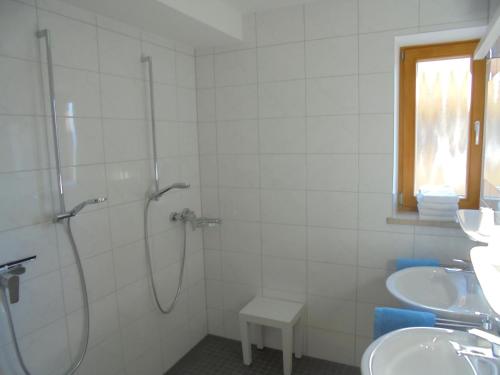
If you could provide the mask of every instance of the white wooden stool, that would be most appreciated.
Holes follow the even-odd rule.
[[[252,361],[251,345],[249,337],[249,325],[253,324],[257,325],[256,333],[257,348],[263,349],[263,326],[268,326],[281,329],[282,333],[283,363],[284,375],[290,375],[292,371],[292,355],[294,340],[295,342],[295,357],[300,359],[302,355],[303,335],[303,328],[302,315],[305,304],[280,300],[261,297],[256,297],[243,308],[239,314],[239,318],[243,356],[243,361],[245,365],[250,365]],[[294,327],[295,328],[295,341],[294,339]]]

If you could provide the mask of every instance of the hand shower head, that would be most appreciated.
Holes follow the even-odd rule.
[[[96,204],[101,203],[106,201],[108,199],[105,197],[97,197],[99,198],[95,198],[84,201],[79,204],[73,208],[70,212],[71,216],[74,216],[78,214],[82,209],[88,205],[92,204]]]
[[[186,183],[179,182],[171,185],[158,191],[158,193],[153,193],[151,197],[154,199],[158,199],[159,198],[164,194],[169,191],[173,189],[186,189],[190,187],[190,184]]]

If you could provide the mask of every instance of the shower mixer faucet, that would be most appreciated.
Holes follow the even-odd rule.
[[[189,222],[191,224],[192,230],[202,227],[213,227],[217,225],[221,224],[222,220],[218,218],[197,217],[194,211],[186,208],[179,212],[173,212],[170,216],[170,220],[174,222],[181,222],[185,223]]]

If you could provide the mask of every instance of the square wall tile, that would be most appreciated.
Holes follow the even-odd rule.
[[[361,74],[372,73],[376,73],[393,72],[395,64],[395,37],[419,32],[417,28],[411,28],[364,34],[359,35],[359,71]]]
[[[278,257],[300,259],[305,259],[306,253],[306,240],[307,232],[305,227],[301,226],[276,224],[262,224],[262,248],[263,254]]]
[[[260,119],[259,124],[260,152],[264,154],[286,154],[305,153],[306,147],[306,129],[305,118],[285,118],[281,119]]]
[[[221,228],[221,245],[222,250],[236,252],[245,252],[257,254],[261,254],[261,231],[259,223],[238,221],[231,221],[229,220],[224,222],[224,224]]]
[[[310,296],[308,303],[308,312],[307,316],[308,326],[320,329],[342,332],[349,334],[353,334],[355,330],[355,325],[356,321],[355,316],[355,301],[338,300],[327,298],[314,296]]]
[[[355,154],[358,150],[358,115],[340,115],[338,116],[329,116],[307,117],[307,152],[313,154]]]
[[[305,116],[306,111],[305,104],[305,80],[297,80],[295,81],[288,81],[269,83],[262,83],[259,87],[259,109],[260,117],[266,118],[287,117],[300,117]]]
[[[297,6],[293,6],[271,10],[265,12],[257,13],[256,19],[257,37],[257,44],[260,46],[285,43],[304,40],[304,19],[303,8],[302,4]]]
[[[358,110],[358,76],[344,76],[342,77],[316,78],[307,80],[307,114],[311,116],[349,114],[355,114]]]
[[[302,293],[306,292],[306,262],[301,260],[278,258],[268,256],[264,256],[262,261],[263,263],[263,286],[266,288],[286,291],[298,293]]]
[[[175,56],[174,51],[165,47],[155,44],[144,42],[142,42],[142,54],[151,56],[153,60],[153,77],[155,81],[168,84],[175,84],[176,80],[175,73]],[[149,80],[149,77],[146,73],[147,65],[142,63],[142,77]]]
[[[196,84],[197,88],[210,88],[215,86],[214,56],[210,53],[209,55],[197,56],[195,61],[196,71]]]
[[[306,55],[307,77],[320,77],[346,75],[357,74],[358,68],[358,40],[357,36],[349,36],[347,37],[342,37],[309,41],[306,42]]]
[[[306,183],[306,160],[304,155],[261,155],[260,160],[260,187],[267,188],[300,189],[305,189]]]
[[[95,26],[49,12],[42,10],[38,10],[38,20],[40,29],[46,28],[50,30],[53,53],[53,59],[55,64],[98,72],[98,54],[97,31]],[[46,56],[44,51],[42,56]]]
[[[304,48],[304,42],[299,42],[266,47],[262,47],[258,49],[258,71],[259,81],[264,82],[285,80],[300,79],[305,77]]]
[[[307,191],[307,213],[308,223],[313,226],[332,227],[346,229],[353,229],[357,228],[358,207],[357,196],[355,193],[345,192],[309,191]]]
[[[259,254],[224,252],[222,254],[222,268],[223,280],[229,282],[235,282],[248,285],[259,286],[261,285],[261,257]]]
[[[214,122],[216,119],[216,97],[215,95],[216,91],[212,87],[207,89],[199,89],[196,91],[197,103],[197,117],[199,122]]]
[[[307,243],[308,251],[308,257],[311,261],[332,263],[350,265],[357,265],[357,230],[340,229],[319,227],[308,227]]]
[[[269,223],[291,224],[304,225],[306,218],[305,214],[306,208],[306,196],[305,191],[283,190],[261,190],[261,199],[262,221]]]
[[[414,27],[418,26],[419,18],[419,0],[410,0],[402,2],[397,0],[380,0],[375,2],[371,0],[359,0],[359,29],[360,33],[366,33],[380,31]]]
[[[396,300],[387,290],[385,283],[387,278],[394,270],[388,271],[382,269],[368,268],[359,268],[357,276],[358,281],[357,290],[358,288],[358,293],[357,297],[358,301],[366,302],[379,305],[377,306],[398,306],[398,302]]]
[[[141,44],[139,40],[117,33],[99,28],[99,50],[100,66],[101,72],[121,75],[133,78],[147,78],[143,71],[144,67],[141,61]]]
[[[38,60],[37,40],[34,36],[37,29],[37,21],[36,10],[34,7],[26,5],[16,1],[8,0],[0,2],[0,54],[6,56],[29,59],[30,60]]]
[[[314,190],[343,191],[353,192],[358,190],[358,157],[355,155],[307,155],[307,170],[308,174],[307,178],[308,190]]]
[[[393,179],[393,167],[394,161],[392,155],[373,154],[373,155],[365,154],[359,156],[359,173],[360,177],[359,186],[359,190],[363,192],[388,193],[392,193]]]
[[[354,266],[331,264],[326,263],[308,262],[308,293],[314,295],[354,301],[356,297],[356,267]]]
[[[260,219],[259,198],[259,193],[258,189],[237,189],[221,188],[219,192],[220,196],[221,214],[223,219],[231,219],[240,220],[257,221]]]
[[[258,134],[259,132],[257,120],[235,120],[233,121],[222,121],[217,123],[217,150],[219,154],[257,154],[259,150],[259,145]]]
[[[194,89],[196,86],[195,80],[196,76],[195,69],[195,60],[193,56],[182,52],[176,52],[175,56],[176,84],[181,87]]]
[[[360,112],[372,114],[375,113],[392,113],[394,110],[394,103],[393,99],[394,93],[394,76],[390,73],[386,73],[384,74],[380,74],[360,75]]]
[[[225,87],[216,89],[216,102],[217,120],[223,120],[248,119],[255,119],[258,115],[258,94],[256,85]]]
[[[316,39],[339,36],[356,34],[358,30],[358,12],[357,1],[347,0],[323,0],[309,3],[305,5],[305,34],[306,40]]]
[[[249,84],[257,82],[257,63],[256,50],[254,49],[248,50],[238,51],[216,54],[215,57],[215,83],[217,87],[224,86]]]
[[[488,17],[488,1],[484,0],[462,0],[458,1],[454,0],[440,0],[438,1],[422,0],[420,4],[420,21],[421,25],[445,24],[447,23],[460,22],[474,20],[486,20]]]
[[[367,114],[360,116],[360,136],[359,143],[360,141],[359,149],[360,153],[373,154],[392,154],[394,151],[395,140],[394,127],[394,116],[391,114]]]
[[[358,265],[365,267],[371,267],[391,270],[395,268],[397,258],[413,258],[413,234],[404,234],[380,232],[358,231]]]
[[[226,187],[231,187],[254,188],[259,187],[259,161],[258,156],[252,155],[230,155],[226,156],[218,156],[219,178],[219,186]]]

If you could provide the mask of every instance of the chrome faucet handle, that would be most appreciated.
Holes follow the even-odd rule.
[[[471,261],[463,259],[457,258],[453,258],[452,261],[452,263],[456,263],[461,265],[461,268],[465,271],[474,271],[473,265]]]
[[[19,303],[20,276],[25,273],[26,269],[22,264],[18,264],[11,267],[0,273],[0,286],[4,291],[7,290],[9,291],[9,300],[11,304]]]
[[[491,344],[491,348],[492,352],[495,357],[500,357],[500,337],[488,332],[476,328],[468,330],[469,333],[475,336],[487,341]]]

